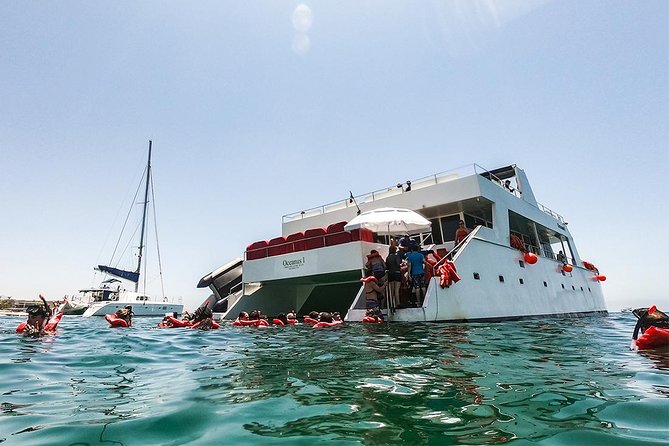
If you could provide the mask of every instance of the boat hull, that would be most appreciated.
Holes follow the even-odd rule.
[[[89,305],[77,304],[72,304],[68,303],[61,306],[59,310],[65,315],[82,315],[87,309]]]
[[[132,305],[133,316],[163,316],[167,313],[174,313],[181,314],[183,311],[183,304],[164,303],[162,302],[134,304],[125,302],[114,301],[112,302],[98,302],[94,303],[83,313],[82,317],[101,316],[108,314],[112,314],[128,305]]]
[[[460,252],[454,262],[461,280],[447,288],[441,288],[438,277],[434,277],[428,284],[426,296],[420,307],[399,309],[388,315],[387,320],[403,322],[450,321],[498,321],[524,318],[608,314],[601,287],[593,272],[581,267],[574,267],[570,273],[563,272],[561,262],[542,257],[533,265],[524,261],[522,252],[490,241],[487,232],[493,231],[482,227]],[[361,321],[366,312],[364,295],[360,277],[361,257],[373,247],[385,256],[386,246],[361,242],[277,256],[245,262],[245,281],[262,283],[259,288],[250,289],[246,285],[240,298],[231,304],[225,317],[232,320],[239,312],[259,308],[270,314],[296,309],[302,313],[325,308],[346,311],[348,321]],[[292,259],[298,257],[301,269],[292,269],[283,266],[296,264]],[[317,265],[322,274],[313,274],[309,265]]]

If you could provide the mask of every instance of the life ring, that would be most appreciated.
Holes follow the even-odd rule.
[[[374,276],[369,276],[360,279],[360,282],[366,283],[372,281],[376,282],[379,280]]]
[[[125,328],[130,326],[132,324],[130,324],[124,319],[120,318],[115,315],[109,314],[108,314],[104,316],[106,320],[110,325],[112,327],[121,327]]]
[[[63,316],[63,313],[58,313],[50,319],[49,320],[45,326],[44,330],[47,331],[55,331],[56,328]]]
[[[175,318],[171,316],[170,316],[166,318],[168,319],[166,320],[170,323],[169,324],[165,324],[165,326],[170,327],[187,327],[192,325],[190,321],[186,320],[180,320]]]
[[[319,321],[310,317],[306,316],[304,318],[304,323],[312,325],[319,323]]]
[[[299,323],[297,319],[288,319],[288,324],[290,325],[294,325]]]
[[[374,316],[364,316],[361,322],[364,323],[383,323],[383,320]]]
[[[282,320],[274,318],[272,321],[273,324],[279,326],[284,326],[286,325]]]
[[[598,273],[598,270],[595,265],[591,263],[586,261],[582,261],[584,267],[587,269]]]
[[[525,262],[529,264],[533,264],[537,263],[538,259],[538,256],[535,254],[531,252],[525,252],[523,257]]]
[[[461,279],[457,272],[455,265],[452,261],[447,260],[437,269],[437,273],[440,277],[440,284],[441,288],[447,288]]]
[[[43,331],[48,332],[55,332],[57,326],[63,316],[63,313],[57,313],[56,315],[50,318],[44,326]],[[23,333],[27,326],[27,322],[25,321],[19,324],[16,329],[16,333]]]
[[[334,321],[332,322],[318,322],[312,326],[312,329],[321,328],[326,328],[335,327],[342,324],[342,321]]]
[[[214,321],[212,320],[211,330],[212,329],[216,329],[220,328],[220,325]],[[200,325],[202,321],[200,321],[190,326],[189,328],[193,329],[197,329]]]
[[[234,326],[268,326],[269,324],[266,320],[262,319],[250,320],[239,320],[239,318],[238,318],[231,324]]]
[[[521,251],[526,252],[525,244],[523,240],[515,234],[511,234],[510,237],[510,243],[511,247]]]
[[[669,344],[669,329],[662,328],[651,326],[645,330],[641,336],[634,340],[637,348],[641,350],[659,348],[666,348]]]

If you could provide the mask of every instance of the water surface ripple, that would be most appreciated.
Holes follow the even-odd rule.
[[[13,333],[20,318],[3,317],[0,322],[0,443],[10,445],[155,445],[266,444],[309,445],[322,442],[333,445],[450,444],[578,445],[656,445],[669,443],[669,352],[638,353],[628,350],[635,319],[629,314],[614,314],[607,317],[537,320],[488,324],[347,324],[337,329],[313,330],[304,326],[260,329],[226,326],[211,332],[155,328],[156,319],[138,319],[131,329],[110,329],[102,318],[64,317],[57,335],[38,339],[24,338]]]

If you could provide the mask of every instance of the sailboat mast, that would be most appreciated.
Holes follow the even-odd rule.
[[[149,140],[149,146],[147,166],[146,173],[146,179],[145,192],[143,206],[143,212],[138,259],[138,263],[136,271],[139,275],[140,273],[143,250],[144,246],[145,230],[147,213],[148,205],[148,198],[149,186],[151,171],[151,160],[152,142],[153,141]],[[135,292],[137,292],[139,287],[139,279],[135,284]]]

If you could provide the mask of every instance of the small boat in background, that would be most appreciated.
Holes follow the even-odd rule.
[[[655,305],[649,308],[638,308],[631,311],[638,319],[633,334],[633,340],[632,348],[641,350],[652,349],[669,349],[669,316],[665,313],[657,309]]]
[[[66,315],[81,315],[85,312],[88,307],[88,304],[81,302],[71,302],[67,296],[66,296],[61,304],[57,307],[57,312]]]

